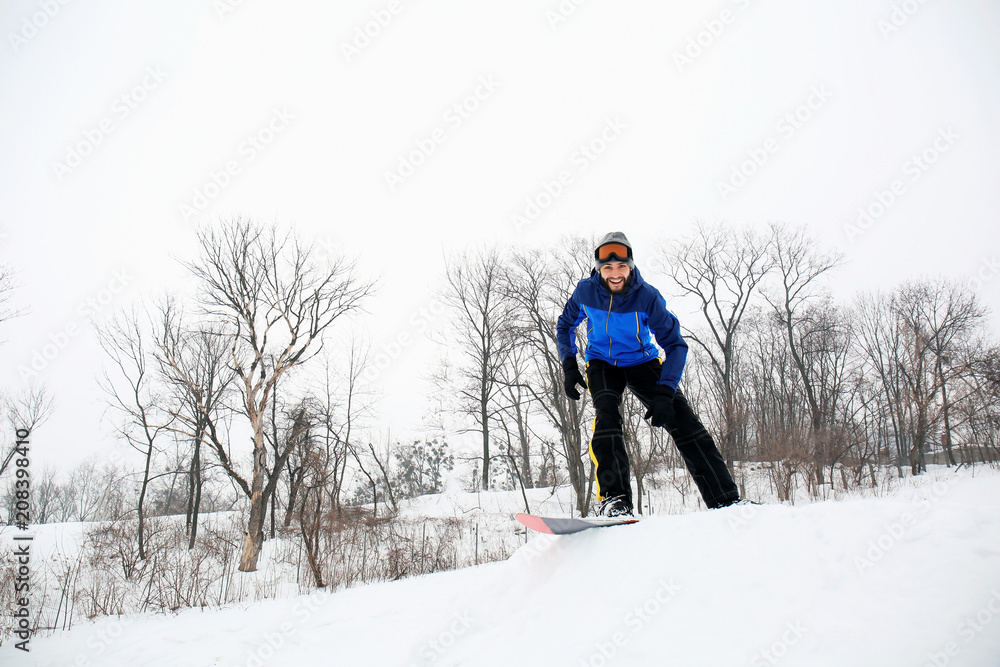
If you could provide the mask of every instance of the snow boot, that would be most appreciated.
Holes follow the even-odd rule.
[[[617,495],[617,496],[606,498],[602,501],[598,512],[598,516],[610,518],[617,517],[633,517],[633,509],[631,501],[626,495]]]

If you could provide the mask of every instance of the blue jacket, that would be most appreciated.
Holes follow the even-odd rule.
[[[585,360],[599,359],[617,366],[634,366],[658,357],[658,352],[651,339],[651,333],[665,353],[660,383],[676,390],[686,362],[688,347],[681,335],[678,319],[667,310],[665,300],[655,288],[645,282],[637,268],[633,268],[627,288],[623,294],[613,296],[601,282],[600,276],[595,270],[590,277],[579,282],[557,322],[557,339],[560,358],[565,359],[577,355],[576,328],[584,319],[588,319]]]

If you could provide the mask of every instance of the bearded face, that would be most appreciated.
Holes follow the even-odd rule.
[[[613,294],[619,294],[623,292],[627,284],[631,271],[628,265],[623,262],[610,262],[600,266],[600,273],[602,284]]]

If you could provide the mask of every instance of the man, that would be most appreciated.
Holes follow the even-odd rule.
[[[665,300],[656,289],[644,281],[634,263],[631,245],[622,232],[611,232],[602,239],[595,250],[595,266],[590,277],[579,282],[557,323],[558,346],[565,375],[566,394],[575,401],[581,397],[577,387],[589,388],[596,412],[590,454],[596,467],[597,495],[601,516],[632,516],[633,508],[628,455],[624,443],[621,409],[623,392],[627,386],[647,409],[645,416],[653,426],[664,427],[670,433],[708,508],[724,507],[739,502],[739,491],[715,444],[678,387],[686,361],[688,347],[680,334],[678,319],[666,309]],[[586,383],[577,364],[576,328],[587,318]],[[665,353],[662,363],[650,333]]]

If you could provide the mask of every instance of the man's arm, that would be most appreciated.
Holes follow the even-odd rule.
[[[576,343],[576,329],[585,317],[586,313],[577,299],[578,288],[567,302],[562,313],[558,319],[556,327],[558,351],[561,359],[575,358],[578,350]]]
[[[647,310],[649,326],[659,346],[664,350],[665,354],[659,384],[667,386],[675,391],[682,376],[686,361],[688,346],[681,335],[679,322],[675,316],[667,310],[665,300],[656,289],[652,287],[650,303]]]

